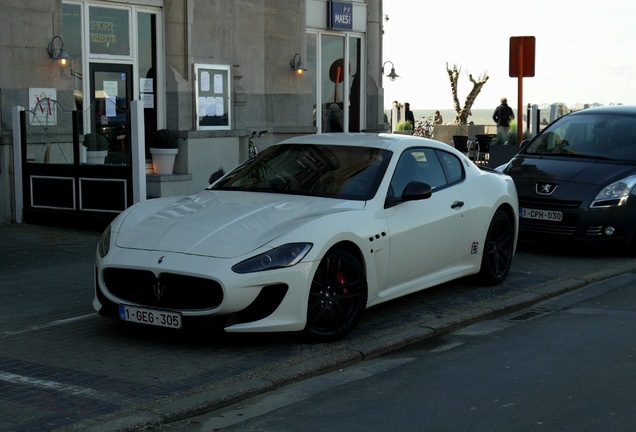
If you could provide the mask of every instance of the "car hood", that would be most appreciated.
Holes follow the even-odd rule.
[[[504,172],[517,180],[545,181],[556,182],[566,182],[597,185],[606,185],[636,172],[636,166],[613,162],[608,162],[596,159],[569,159],[550,157],[529,157],[518,155],[508,164]]]
[[[324,198],[263,193],[206,190],[194,195],[177,199],[162,199],[150,200],[133,207],[126,215],[116,235],[116,246],[123,248],[154,250],[226,258],[242,256],[307,223],[328,214],[362,209],[365,203]]]

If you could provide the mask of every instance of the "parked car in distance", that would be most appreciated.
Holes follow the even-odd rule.
[[[636,182],[636,107],[622,106],[607,106],[578,111],[559,118],[530,141],[502,170],[514,179],[519,195],[520,217],[520,238],[566,241],[595,242],[613,244],[632,252],[636,249],[636,193],[634,189]]]
[[[368,307],[461,277],[474,275],[482,284],[500,284],[509,273],[517,241],[518,209],[516,190],[512,178],[492,170],[481,169],[454,148],[439,142],[414,136],[336,133],[296,137],[265,149],[200,192],[189,196],[154,199],[139,203],[120,214],[105,231],[97,247],[94,308],[102,315],[134,323],[175,328],[209,327],[231,332],[301,331],[314,341],[331,341],[343,337],[354,328]]]

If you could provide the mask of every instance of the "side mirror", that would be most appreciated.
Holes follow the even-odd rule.
[[[212,184],[222,177],[225,173],[224,169],[222,168],[220,168],[220,169],[212,173],[209,178],[209,184]]]
[[[432,196],[432,189],[429,184],[420,182],[413,181],[408,183],[404,190],[402,194],[402,200],[405,201],[427,199]]]

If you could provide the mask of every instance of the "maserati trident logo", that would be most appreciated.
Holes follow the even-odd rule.
[[[164,287],[158,279],[156,282],[157,283],[153,285],[153,291],[154,297],[157,302],[159,302],[163,299],[164,295]]]
[[[548,196],[552,195],[556,189],[558,185],[557,184],[549,183],[537,183],[535,186],[535,191],[537,195]]]

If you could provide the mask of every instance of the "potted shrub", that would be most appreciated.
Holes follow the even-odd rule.
[[[178,140],[175,132],[167,129],[161,129],[152,134],[150,142],[150,148],[149,150],[152,156],[153,164],[153,170],[155,174],[164,175],[169,175],[173,173],[175,159],[178,152]]]
[[[402,120],[397,123],[395,132],[393,133],[408,135],[412,135],[413,133],[413,126],[411,122],[406,120]]]
[[[495,168],[506,163],[516,155],[519,150],[517,127],[516,122],[511,122],[509,131],[507,135],[499,131],[497,135],[491,142],[489,150],[489,166]],[[532,137],[529,132],[524,132],[522,139],[524,140]]]
[[[104,164],[108,152],[109,144],[107,139],[103,135],[92,132],[84,135],[84,140],[83,144],[86,149],[86,162],[92,164]]]

